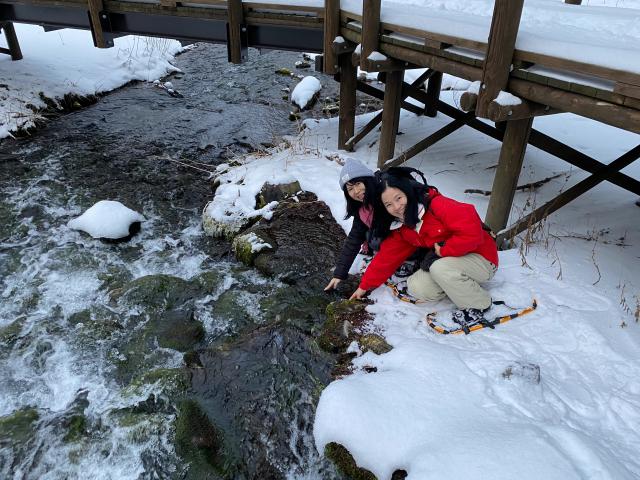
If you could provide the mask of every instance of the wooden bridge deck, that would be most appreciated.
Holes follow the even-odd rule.
[[[640,146],[607,166],[532,129],[533,118],[540,115],[569,112],[640,134],[640,46],[636,61],[604,66],[557,55],[515,48],[524,0],[496,0],[486,42],[469,36],[452,35],[415,27],[381,20],[381,0],[362,0],[362,8],[352,0],[345,0],[351,11],[340,8],[340,0],[300,0],[305,5],[213,0],[193,0],[186,2],[171,0],[122,1],[118,0],[0,0],[0,23],[15,54],[18,40],[11,36],[11,22],[39,24],[48,29],[69,28],[91,29],[96,46],[109,47],[118,35],[136,34],[174,38],[182,40],[227,43],[230,62],[239,63],[247,59],[247,46],[323,53],[322,68],[341,82],[339,148],[353,149],[359,139],[382,122],[379,156],[379,167],[401,163],[464,125],[468,125],[504,142],[486,220],[497,232],[505,227],[527,144],[533,144],[593,174],[590,186],[607,180],[640,196],[640,182],[619,172],[640,156]],[[394,158],[395,138],[400,107],[408,108],[404,100],[408,95],[426,104],[424,111],[408,105],[414,111],[432,116],[440,112],[454,118],[451,124]],[[354,132],[355,88],[384,98],[384,111],[359,133]],[[439,90],[443,72],[477,83],[478,89],[465,92],[460,101],[462,112],[439,102]],[[384,94],[357,81],[355,65],[367,71],[379,71],[386,84]],[[425,67],[431,70],[422,80],[429,79],[426,93],[402,81],[404,69]],[[535,222],[582,193],[574,194],[548,205],[523,222]],[[501,90],[517,97],[521,104],[497,101]],[[522,223],[508,231],[510,237],[527,225]],[[475,117],[486,118],[496,123],[496,128],[479,121]],[[636,50],[631,49],[626,58],[634,58]]]

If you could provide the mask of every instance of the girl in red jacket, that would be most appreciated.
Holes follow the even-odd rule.
[[[467,320],[474,319],[491,306],[491,295],[479,285],[491,279],[497,270],[498,256],[496,244],[483,225],[473,205],[459,202],[442,195],[435,189],[402,175],[394,174],[392,170],[381,175],[380,192],[381,211],[376,213],[376,228],[382,232],[389,229],[389,235],[382,244],[380,250],[368,267],[357,289],[350,298],[362,298],[368,290],[375,289],[387,280],[404,260],[420,247],[432,249],[421,264],[421,269],[408,278],[408,294],[423,300],[435,301],[447,296],[464,313]]]

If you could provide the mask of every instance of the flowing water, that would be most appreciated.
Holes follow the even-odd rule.
[[[278,302],[290,287],[238,264],[228,256],[229,244],[203,236],[200,224],[202,208],[212,194],[209,170],[237,154],[272,144],[298,127],[287,119],[290,106],[281,89],[295,85],[294,79],[273,73],[278,67],[292,68],[300,54],[251,51],[251,62],[240,66],[228,65],[224,48],[201,44],[176,59],[183,72],[169,78],[182,99],[148,83],[137,83],[110,94],[89,108],[61,117],[30,138],[6,141],[0,147],[0,478],[339,478],[331,465],[319,458],[313,447],[311,432],[314,404],[321,386],[328,381],[328,358],[310,354],[309,320],[300,320],[297,327],[284,332],[269,326]],[[65,223],[101,199],[117,200],[145,215],[141,231],[127,243],[106,243],[69,229]],[[216,450],[204,440],[194,440],[195,455],[177,437],[194,400],[225,433],[224,447]],[[229,401],[229,381],[219,379],[242,364],[255,365],[256,376],[245,375],[247,392],[236,398],[254,398],[255,406]],[[186,370],[184,353],[194,348],[211,349]],[[215,450],[223,459],[223,468],[206,470],[215,461],[201,456]],[[311,304],[305,314],[315,322],[322,319],[322,305]],[[336,84],[325,77],[323,95],[336,97]],[[264,409],[264,415],[251,417],[252,409]]]

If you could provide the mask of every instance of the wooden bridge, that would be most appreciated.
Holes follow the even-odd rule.
[[[505,240],[512,237],[605,180],[640,196],[640,181],[619,172],[640,157],[640,145],[606,165],[532,128],[535,116],[569,112],[640,134],[640,47],[635,64],[616,66],[594,64],[577,59],[515,48],[524,0],[496,0],[486,41],[463,35],[452,35],[417,26],[381,20],[382,0],[364,0],[358,9],[349,1],[346,9],[338,0],[296,0],[299,5],[214,0],[179,2],[172,0],[0,0],[0,27],[4,30],[9,48],[3,50],[15,59],[22,58],[12,22],[39,24],[48,29],[71,28],[90,29],[96,47],[109,48],[118,35],[135,34],[227,44],[229,61],[239,63],[247,61],[247,47],[323,52],[315,66],[340,81],[339,149],[353,150],[362,138],[381,124],[378,164],[382,169],[401,164],[463,126],[467,126],[503,142],[485,221]],[[530,144],[593,174],[506,229],[526,148]],[[403,152],[394,152],[401,108],[432,117],[439,113],[452,118],[450,123]],[[460,110],[438,99],[444,72],[476,83],[477,87],[462,94]],[[357,89],[383,100],[383,110],[359,131],[355,132],[355,107]],[[385,84],[384,92],[358,80],[356,67],[376,73]],[[404,70],[427,67],[427,71],[412,84],[404,82]],[[517,97],[514,102],[500,101],[501,91]],[[409,96],[424,104],[424,109],[406,101]],[[582,9],[578,6],[562,6],[568,9]],[[492,120],[494,126],[477,118]]]

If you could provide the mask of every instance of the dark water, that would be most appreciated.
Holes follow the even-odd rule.
[[[168,78],[182,97],[175,97],[149,83],[132,84],[102,98],[97,104],[57,119],[31,137],[0,143],[0,478],[339,478],[332,467],[316,455],[311,436],[314,403],[327,377],[328,358],[308,356],[310,336],[296,327],[283,332],[268,327],[274,301],[289,287],[232,261],[228,243],[203,236],[200,226],[201,210],[212,195],[211,170],[238,155],[278,143],[283,135],[297,133],[298,124],[287,119],[291,107],[282,89],[293,88],[297,80],[274,72],[282,66],[307,75],[293,66],[301,54],[250,51],[250,62],[236,67],[227,63],[225,48],[202,44],[176,58],[181,72]],[[190,379],[185,377],[183,352],[195,346],[229,353],[202,356],[225,376],[235,360],[255,363],[256,373],[282,360],[282,367],[268,369],[273,381],[263,389],[264,376],[246,388],[258,400],[269,396],[267,413],[259,417],[264,425],[256,425],[249,407],[237,406],[237,415],[247,416],[247,427],[217,425],[231,432],[217,453],[224,468],[206,470],[217,461],[207,457],[207,442],[190,452],[175,438],[188,404]],[[69,229],[65,224],[100,199],[117,200],[145,215],[142,231],[128,243],[105,243]],[[337,98],[337,84],[324,76],[322,97]],[[202,406],[212,421],[230,421],[213,405]],[[308,305],[310,317],[321,318],[323,305]],[[194,332],[183,348],[170,342]],[[285,402],[289,418],[273,418],[284,409],[274,407]],[[322,116],[322,102],[305,116]],[[248,360],[244,352],[258,349],[263,353]],[[247,448],[260,449],[253,459],[247,457]],[[179,332],[169,331],[176,322],[184,328]],[[216,397],[209,383],[207,395]],[[197,378],[200,388],[208,379]],[[201,337],[197,325],[205,326]]]

